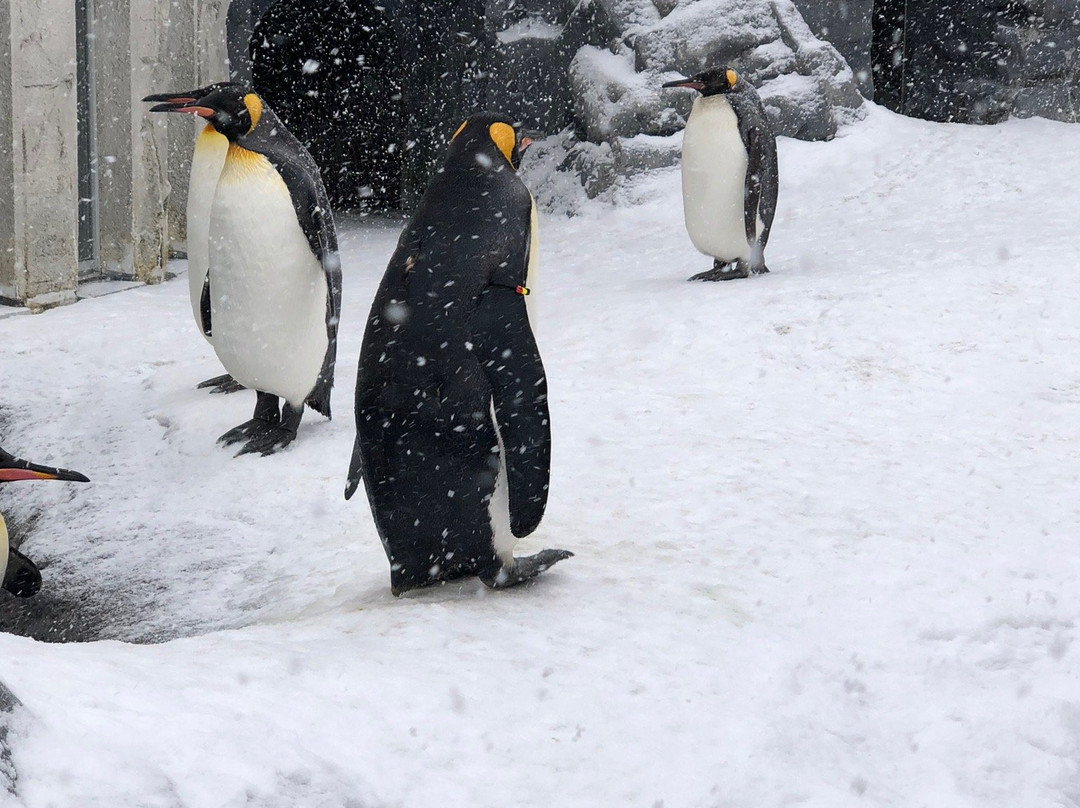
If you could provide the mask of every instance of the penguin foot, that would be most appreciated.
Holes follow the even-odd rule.
[[[21,598],[30,598],[40,590],[42,583],[42,576],[34,562],[21,553],[13,549],[9,549],[6,572],[3,578],[2,588],[14,595]]]
[[[713,269],[693,275],[687,280],[694,281],[722,281],[746,278],[750,276],[750,265],[746,262],[740,260],[735,262],[723,263],[718,260],[714,262]]]
[[[771,271],[762,263],[762,264],[755,266],[751,266],[751,274],[758,275],[767,274]]]
[[[216,441],[224,446],[229,446],[241,442],[258,438],[277,428],[277,423],[268,421],[263,418],[254,418],[222,434]]]
[[[251,453],[258,453],[263,456],[267,456],[273,454],[289,445],[296,438],[296,431],[283,426],[275,426],[265,431],[261,434],[251,438],[237,454],[237,457]]]
[[[210,388],[210,394],[226,394],[240,391],[246,389],[243,385],[238,382],[229,374],[224,374],[219,376],[208,379],[198,384],[195,389],[205,389]]]
[[[502,566],[492,575],[480,574],[482,582],[493,589],[501,589],[513,587],[534,578],[561,560],[573,557],[573,553],[565,550],[547,549],[533,555],[514,559],[512,567]]]
[[[236,456],[257,452],[263,456],[273,454],[289,445],[295,439],[302,418],[304,407],[294,408],[286,401],[280,412],[280,423],[273,424],[267,429],[249,439],[245,445]],[[275,404],[274,413],[277,414],[275,397]],[[260,393],[260,396],[269,395]]]

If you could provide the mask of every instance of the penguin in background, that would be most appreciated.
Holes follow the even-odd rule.
[[[220,444],[244,443],[239,453],[271,454],[293,442],[307,404],[329,419],[341,298],[341,274],[335,227],[319,169],[307,151],[254,91],[233,83],[185,104],[161,103],[150,110],[199,116],[228,140],[228,150],[214,190],[208,218],[207,275],[201,292],[199,312],[202,326],[223,365],[236,382],[258,393],[253,418],[220,436]]]
[[[752,85],[730,68],[720,67],[661,85],[665,88],[685,88],[699,91],[685,128],[682,150],[682,176],[685,226],[696,249],[714,258],[713,269],[692,276],[690,280],[720,281],[767,273],[764,255],[775,213],[778,189],[778,164],[775,137],[760,99]]]
[[[10,547],[6,524],[0,512],[0,581],[3,589],[18,597],[31,597],[39,591],[42,580],[40,571],[31,559]],[[0,484],[26,480],[57,480],[89,482],[88,478],[78,472],[38,465],[15,457],[0,448]]]
[[[373,302],[361,349],[355,403],[357,434],[344,497],[350,499],[363,479],[378,532],[390,564],[392,594],[474,574],[490,587],[504,589],[526,581],[573,553],[547,549],[529,557],[514,558],[515,543],[535,530],[545,511],[549,483],[550,429],[545,372],[530,324],[527,304],[537,253],[536,209],[530,192],[515,172],[529,140],[521,137],[508,117],[484,111],[468,118],[452,137],[444,164],[432,180],[401,237]]]
[[[189,294],[195,322],[200,333],[209,341],[211,337],[203,331],[202,312],[202,294],[208,269],[209,215],[218,180],[227,156],[229,141],[207,122],[202,127],[196,140],[191,163],[186,211]],[[143,102],[169,103],[180,107],[193,104],[199,99],[218,89],[233,86],[233,82],[219,82],[193,91],[157,94],[144,97]],[[196,389],[210,388],[212,393],[229,393],[244,389],[230,375],[226,374],[202,381]]]

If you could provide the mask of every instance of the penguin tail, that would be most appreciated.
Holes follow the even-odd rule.
[[[353,452],[350,463],[344,496],[346,500],[350,500],[356,491],[362,478],[362,452],[359,433],[355,439]]]
[[[328,419],[332,419],[330,403],[332,386],[332,381],[328,384],[323,381],[323,377],[321,376],[315,388],[309,395],[305,402],[311,408]]]

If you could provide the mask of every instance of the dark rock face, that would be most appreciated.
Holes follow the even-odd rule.
[[[440,160],[448,139],[462,119],[480,107],[508,112],[526,127],[551,135],[571,127],[580,139],[613,146],[603,151],[613,161],[607,175],[668,159],[660,156],[643,158],[640,144],[622,148],[617,139],[670,136],[683,128],[692,100],[690,94],[659,90],[664,80],[719,64],[731,64],[759,87],[778,133],[810,139],[830,139],[841,122],[858,117],[862,102],[853,73],[836,50],[814,36],[790,0],[389,0],[374,5],[360,0],[234,0],[229,13],[229,41],[237,78],[250,80],[324,168],[324,179],[333,202],[339,206],[413,207]]]
[[[874,33],[874,68],[875,100],[902,113],[932,120],[993,124],[1012,115],[1027,117],[1037,115],[1064,121],[1080,121],[1080,4],[1071,0],[910,0],[875,0]]]

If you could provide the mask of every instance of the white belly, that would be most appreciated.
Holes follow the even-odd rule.
[[[5,574],[9,556],[9,541],[7,528],[2,514],[0,514],[0,583],[2,583]]]
[[[695,247],[703,253],[726,262],[751,258],[751,248],[746,238],[744,204],[745,183],[748,160],[746,150],[739,133],[736,115],[725,96],[697,97],[684,133],[682,156],[682,173],[684,214],[687,231]]]
[[[506,567],[513,566],[513,551],[518,541],[511,531],[509,507],[509,495],[505,457],[505,449],[495,416],[494,403],[491,403],[491,416],[498,436],[499,456],[499,468],[495,488],[489,503],[488,513],[493,533],[493,541],[495,552]]]
[[[208,246],[211,210],[218,182],[228,151],[228,140],[207,124],[197,139],[192,159],[186,214],[186,226],[189,290],[194,319],[202,334],[201,298],[208,267]]]
[[[326,314],[328,290],[325,275],[298,223],[286,185],[267,159],[257,155],[234,160],[230,155],[222,172],[213,204],[210,227],[209,256],[213,345],[223,365],[237,381],[249,388],[278,395],[298,408],[314,388],[328,345]]]

